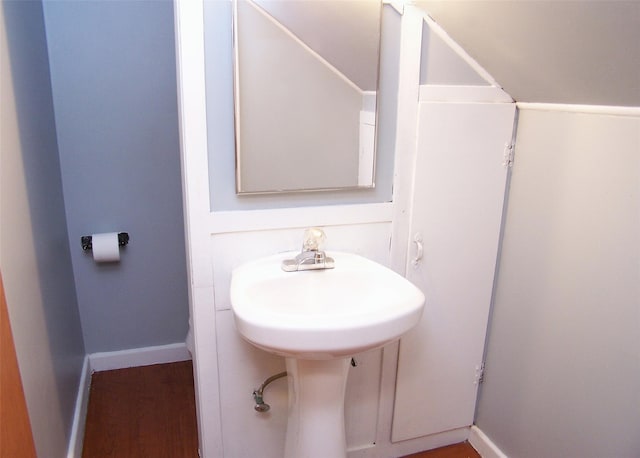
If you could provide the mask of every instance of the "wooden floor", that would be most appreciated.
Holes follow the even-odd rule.
[[[198,446],[194,392],[191,361],[140,367],[93,373],[92,377],[83,451],[83,458],[115,457],[120,458],[198,458]]]
[[[432,450],[410,455],[403,458],[481,458],[480,456],[471,445],[466,442],[462,443],[456,444]]]
[[[115,457],[120,458],[198,458],[197,426],[191,361],[100,372],[92,374],[90,395],[85,432],[83,458]],[[412,455],[404,458],[476,458],[480,457],[470,445],[463,443]]]

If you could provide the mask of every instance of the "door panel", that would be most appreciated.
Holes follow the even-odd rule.
[[[419,325],[401,340],[392,436],[394,442],[472,425],[496,263],[507,172],[504,155],[505,148],[511,141],[515,104],[481,103],[420,103],[419,110],[417,156],[410,236],[412,240],[408,255],[407,278],[422,289],[426,297],[425,312]]]
[[[0,276],[0,457],[12,457],[35,458],[36,454],[21,381],[9,319],[1,275]]]

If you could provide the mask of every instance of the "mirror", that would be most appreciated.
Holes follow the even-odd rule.
[[[234,0],[234,79],[236,154],[236,181],[238,194],[249,194],[353,188],[370,188],[374,186],[376,131],[376,106],[379,66],[381,0]]]

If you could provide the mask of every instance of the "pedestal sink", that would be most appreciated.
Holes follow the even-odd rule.
[[[281,269],[282,260],[293,258],[297,253],[285,253],[256,260],[243,265],[233,271],[231,285],[231,302],[237,329],[244,339],[265,351],[284,356],[289,377],[289,408],[285,452],[285,458],[346,458],[346,447],[344,425],[344,397],[350,359],[354,354],[379,347],[398,339],[419,321],[424,305],[424,296],[421,291],[403,277],[383,266],[358,255],[338,252],[328,252],[335,261],[334,269],[285,272]]]

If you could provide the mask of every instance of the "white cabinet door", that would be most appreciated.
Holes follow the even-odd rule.
[[[505,148],[511,141],[515,110],[514,104],[488,103],[428,103],[421,103],[419,111],[417,157],[410,237],[422,239],[422,258],[414,266],[418,245],[409,246],[407,277],[423,291],[426,297],[425,311],[420,324],[401,340],[392,435],[393,442],[428,435],[473,424],[480,366],[482,359],[496,263],[507,172],[505,161]]]

